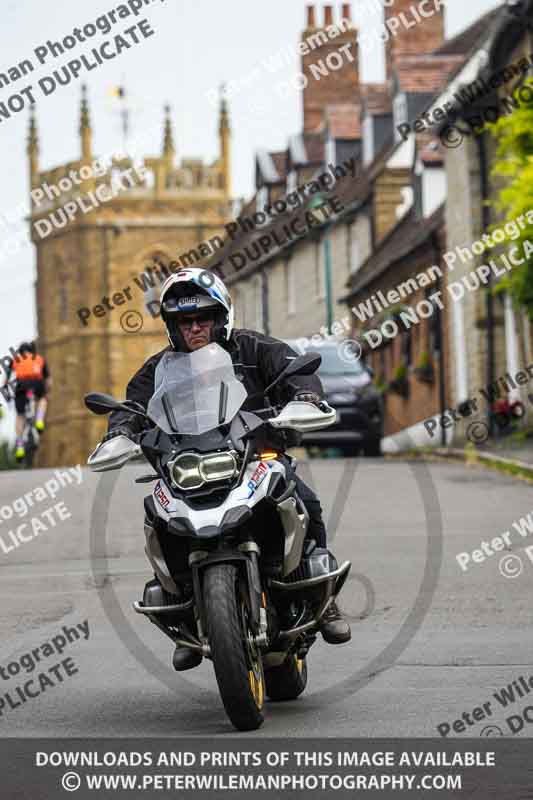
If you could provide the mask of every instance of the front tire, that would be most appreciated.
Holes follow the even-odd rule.
[[[240,594],[237,568],[231,564],[219,564],[207,569],[204,579],[204,592],[207,622],[207,633],[218,686],[225,709],[232,723],[238,730],[245,731],[254,730],[260,727],[264,719],[262,712],[265,690],[265,683],[261,655],[255,648],[248,626],[246,605]]]
[[[25,444],[24,468],[29,469],[33,468],[34,457],[37,449],[35,445],[35,441],[33,436],[31,433]]]
[[[305,659],[298,659],[295,654],[289,654],[283,663],[266,671],[265,676],[266,692],[268,697],[274,701],[284,701],[296,699],[304,690],[307,684],[307,664]]]

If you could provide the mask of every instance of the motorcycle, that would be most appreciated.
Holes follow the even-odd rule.
[[[134,611],[145,616],[178,646],[188,648],[211,660],[225,711],[236,729],[244,731],[257,729],[263,722],[264,696],[276,701],[296,699],[307,685],[307,654],[315,641],[321,617],[343,586],[352,565],[347,560],[339,568],[330,553],[306,538],[309,517],[290,477],[290,458],[271,446],[282,430],[305,432],[334,424],[337,412],[325,404],[325,411],[308,402],[293,401],[281,408],[270,405],[269,393],[278,382],[291,376],[313,374],[320,364],[321,356],[311,353],[295,358],[265,391],[266,407],[252,412],[241,410],[248,393],[235,374],[230,355],[216,343],[190,353],[166,352],[156,367],[154,393],[145,411],[132,401],[119,402],[108,395],[93,392],[84,398],[88,409],[100,415],[119,408],[140,416],[153,427],[139,434],[136,442],[120,435],[98,446],[87,462],[93,472],[118,469],[132,459],[144,455],[155,473],[137,478],[138,483],[156,482],[152,494],[145,498],[145,552],[157,578],[146,585],[142,601],[133,603]]]

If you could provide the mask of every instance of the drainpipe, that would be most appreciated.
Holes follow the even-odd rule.
[[[109,269],[110,263],[108,227],[101,227],[102,241],[102,275],[105,295],[110,295],[109,276]],[[103,342],[106,352],[107,376],[107,390],[112,395],[113,391],[111,357],[112,338],[109,336],[109,332],[111,321],[111,315],[107,314],[106,331],[108,335],[104,338]]]
[[[435,310],[439,343],[439,401],[440,419],[442,420],[446,411],[446,390],[445,381],[446,377],[445,372],[445,348],[444,335],[442,321],[442,313],[438,304]],[[435,259],[434,263],[440,265],[442,253],[437,233],[433,232],[431,238]],[[441,423],[441,446],[446,448],[446,431]],[[436,283],[437,292],[440,292],[442,281],[439,276]]]
[[[261,291],[262,313],[264,334],[268,336],[270,335],[269,299],[269,290],[267,273],[264,265],[261,270]]]
[[[494,325],[494,297],[492,291],[492,273],[490,273],[487,285],[488,290],[486,294],[486,320],[487,342],[487,385],[491,386],[496,379],[495,370],[495,348]],[[481,212],[481,218],[483,233],[487,230],[490,224],[490,211],[487,201],[489,196],[488,175],[488,164],[486,144],[486,134],[484,133],[477,137],[478,152],[480,168]],[[494,435],[494,422],[490,406],[487,410],[489,431],[490,435]]]
[[[326,231],[324,238],[324,271],[325,287],[328,335],[330,333],[333,323],[332,287],[332,276],[331,253],[331,243]]]

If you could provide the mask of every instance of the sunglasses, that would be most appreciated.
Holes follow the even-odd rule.
[[[211,312],[203,312],[190,317],[184,315],[179,317],[177,321],[179,326],[185,328],[186,330],[190,330],[195,322],[202,327],[206,327],[215,320],[215,315]]]

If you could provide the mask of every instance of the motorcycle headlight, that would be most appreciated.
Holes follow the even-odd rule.
[[[237,464],[235,456],[231,453],[223,453],[205,457],[201,460],[200,467],[200,472],[206,482],[231,479],[237,473]]]
[[[174,485],[182,490],[195,489],[199,488],[206,483],[232,479],[238,471],[237,459],[233,452],[203,455],[195,453],[181,453],[172,461],[168,465],[170,476]]]

